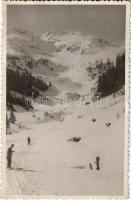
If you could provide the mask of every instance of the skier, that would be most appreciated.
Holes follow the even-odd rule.
[[[89,163],[90,170],[94,169],[93,168],[91,163]]]
[[[12,153],[15,151],[12,150],[14,146],[14,144],[10,144],[12,145],[8,148],[7,153],[7,168],[11,168],[12,158]]]
[[[31,138],[28,136],[27,140],[28,144],[29,146],[31,142]]]
[[[100,156],[96,157],[96,163],[95,161],[96,165],[96,170],[100,170],[100,163],[99,165],[100,161],[100,157],[98,157]]]

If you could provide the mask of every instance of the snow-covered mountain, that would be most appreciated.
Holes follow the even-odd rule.
[[[91,97],[97,87],[99,72],[99,63],[107,61],[108,57],[111,61],[115,62],[116,56],[124,51],[124,47],[119,47],[106,40],[88,35],[83,35],[77,32],[62,31],[58,32],[50,32],[42,34],[35,34],[23,29],[17,28],[8,35],[7,44],[8,44],[7,67],[14,72],[13,69],[19,76],[18,67],[22,72],[25,70],[28,76],[24,76],[24,83],[27,79],[33,82],[28,84],[31,88],[32,85],[39,86],[41,79],[47,83],[51,83],[49,89],[44,91],[39,97],[44,97],[42,100],[33,98],[33,108],[27,112],[23,107],[12,103],[14,107],[16,119],[15,124],[11,123],[7,131],[7,147],[13,143],[15,144],[15,151],[12,162],[13,170],[7,170],[7,178],[6,182],[7,190],[7,194],[16,195],[119,195],[123,195],[124,165],[124,120],[125,116],[124,93],[124,86],[113,95],[111,93],[106,98],[102,98],[95,102]],[[100,170],[96,170],[96,157],[100,157]],[[26,139],[29,135],[31,139],[31,145],[27,145]],[[109,67],[103,64],[101,71],[106,71]],[[73,137],[80,138],[80,142],[72,141]],[[124,74],[124,60],[121,64],[122,68],[121,73]],[[16,100],[20,91],[14,93]],[[9,119],[10,111],[8,108],[7,113]],[[27,69],[31,71],[29,75]],[[24,88],[25,92],[29,88]],[[32,81],[35,76],[36,80]],[[27,96],[26,101],[30,98]],[[7,85],[9,84],[7,79]]]
[[[56,32],[47,32],[41,35],[39,34],[32,33],[31,31],[25,30],[21,28],[15,28],[17,29],[13,29],[12,33],[8,34],[7,40],[8,48],[8,53],[11,54],[20,54],[27,53],[31,56],[36,57],[36,58],[42,56],[52,56],[54,57],[56,53],[63,51],[67,51],[69,53],[80,55],[82,56],[95,54],[103,49],[104,49],[106,52],[108,48],[116,49],[118,52],[119,50],[117,49],[122,49],[121,48],[102,38],[98,38],[90,35],[83,35],[79,32],[62,31]]]
[[[94,65],[98,61],[106,61],[108,57],[109,59],[115,61],[117,55],[125,50],[123,46],[117,46],[106,40],[102,38],[98,38],[90,35],[83,35],[79,32],[72,32],[67,30],[47,32],[41,35],[39,34],[35,34],[30,31],[20,28],[16,28],[8,36],[7,42],[8,46],[7,51],[10,56],[15,56],[19,57],[19,61],[22,67],[28,67],[28,64],[21,64],[23,61],[20,60],[28,60],[32,59],[33,65],[32,72],[36,75],[40,75],[53,83],[60,91],[64,89],[66,92],[75,91],[83,94],[89,92],[93,84],[95,84],[95,80],[91,80],[88,74],[88,68]]]

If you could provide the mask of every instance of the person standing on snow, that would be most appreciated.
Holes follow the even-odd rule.
[[[14,146],[14,144],[10,144],[12,145],[8,148],[7,153],[7,168],[11,168],[12,158],[12,153],[15,151],[12,150]]]
[[[96,163],[95,161],[96,165],[96,170],[100,170],[100,157],[98,155],[96,158]]]
[[[31,142],[31,138],[28,136],[27,140],[28,144],[29,146]]]

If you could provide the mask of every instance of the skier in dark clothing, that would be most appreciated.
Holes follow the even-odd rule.
[[[12,150],[14,146],[14,144],[13,144],[8,148],[7,153],[7,168],[11,168],[12,158],[12,153],[15,151]]]
[[[28,136],[27,140],[28,144],[29,146],[31,142],[31,138]]]
[[[100,156],[96,157],[96,163],[95,161],[96,165],[96,170],[100,170],[100,157],[98,157]]]

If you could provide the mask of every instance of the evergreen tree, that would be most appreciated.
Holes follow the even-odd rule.
[[[9,119],[11,123],[15,123],[16,119],[15,115],[13,110],[11,110],[10,115],[10,119]]]
[[[50,87],[52,87],[52,83],[50,81],[49,86]]]
[[[28,66],[30,70],[30,73],[33,68],[33,63],[30,61],[28,61]]]
[[[114,66],[114,63],[110,61],[110,59],[109,58],[105,64],[103,64],[106,71],[103,72],[98,78],[98,80],[97,93],[101,93],[101,97],[105,97],[109,95],[114,94],[115,97],[115,92],[116,92],[122,88],[122,87],[125,83],[125,56],[123,53],[122,55],[118,55],[116,59],[116,66]]]
[[[8,117],[8,115],[6,115],[6,125],[7,129],[10,128],[10,121]]]

